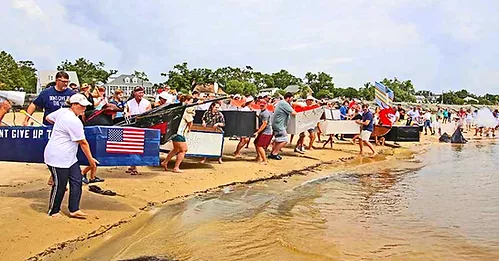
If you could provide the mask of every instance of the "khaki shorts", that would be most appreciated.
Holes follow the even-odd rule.
[[[363,130],[362,130],[360,134],[360,138],[364,141],[369,141],[370,139],[371,133],[372,133],[371,131]]]

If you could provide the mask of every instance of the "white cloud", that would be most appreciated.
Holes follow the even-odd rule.
[[[39,6],[38,6],[34,0],[12,0],[12,7],[16,9],[19,9],[25,11],[28,16],[35,18],[43,17],[43,13]]]

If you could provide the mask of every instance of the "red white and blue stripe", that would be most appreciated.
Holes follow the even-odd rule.
[[[392,107],[392,105],[394,98],[394,92],[390,89],[381,83],[377,82],[375,82],[375,101],[379,107],[383,108],[387,108]]]

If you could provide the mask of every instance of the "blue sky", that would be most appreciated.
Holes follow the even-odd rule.
[[[158,74],[169,70],[175,64],[187,61],[191,67],[251,66],[256,70],[273,73],[283,68],[300,77],[308,71],[323,71],[332,75],[337,87],[359,86],[366,82],[387,78],[411,79],[417,88],[435,91],[467,89],[479,94],[499,92],[497,81],[499,77],[498,45],[499,39],[499,1],[413,0],[330,0],[320,1],[270,0],[155,1],[107,0],[5,0],[9,3],[0,6],[0,17],[3,49],[9,52],[17,59],[32,59],[38,69],[53,69],[64,59],[74,60],[79,57],[105,62],[108,69],[117,69],[121,73],[129,73],[135,70],[145,71],[156,83],[165,79]]]

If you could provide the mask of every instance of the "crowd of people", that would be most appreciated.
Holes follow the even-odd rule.
[[[229,99],[209,102],[216,97],[214,93],[206,95],[195,91],[191,94],[181,94],[166,87],[159,89],[152,103],[144,95],[144,88],[138,85],[128,99],[120,89],[116,90],[110,98],[106,97],[106,89],[102,86],[93,87],[85,82],[81,86],[69,85],[69,75],[62,71],[56,74],[55,84],[43,90],[28,107],[23,125],[28,126],[37,107],[44,110],[43,124],[48,126],[53,125],[52,137],[45,149],[44,160],[51,175],[48,183],[52,188],[48,215],[58,218],[62,199],[69,181],[70,198],[69,205],[70,215],[77,218],[87,216],[79,208],[82,183],[102,182],[105,180],[96,176],[98,162],[93,157],[83,131],[83,123],[97,111],[111,105],[116,107],[113,122],[119,122],[131,116],[143,113],[155,107],[175,103],[187,105],[194,103],[198,105],[188,107],[184,112],[177,132],[171,139],[173,148],[161,164],[167,172],[169,161],[176,157],[172,172],[183,172],[180,167],[189,147],[186,137],[193,125],[195,110],[204,110],[201,126],[222,130],[226,124],[222,110],[255,111],[259,122],[258,127],[254,132],[254,147],[256,154],[255,161],[261,164],[268,164],[268,159],[282,160],[281,151],[288,143],[292,143],[294,136],[287,133],[287,129],[290,118],[298,113],[323,106],[329,109],[339,109],[339,120],[352,120],[359,124],[360,133],[352,138],[352,143],[358,142],[361,155],[366,145],[370,150],[373,158],[377,153],[370,141],[374,126],[378,124],[387,124],[383,120],[389,119],[389,125],[400,124],[411,126],[419,126],[420,132],[429,135],[441,134],[442,124],[453,122],[458,127],[464,128],[468,131],[475,130],[475,134],[495,136],[495,130],[499,124],[499,115],[498,110],[489,113],[461,109],[454,115],[449,109],[426,110],[416,106],[407,112],[400,106],[382,110],[378,107],[372,112],[367,104],[362,104],[354,100],[344,100],[341,105],[327,101],[320,101],[311,96],[301,101],[295,101],[294,93],[287,93],[282,97],[262,96],[258,97],[235,95]],[[334,139],[345,140],[343,135],[328,134],[328,140],[321,140],[322,129],[318,125],[300,133],[293,149],[295,153],[303,154],[307,150],[313,150],[315,141],[322,142],[324,147],[330,143],[333,147]],[[248,147],[253,137],[238,137],[239,142],[233,154],[236,158],[241,157],[241,151]],[[82,171],[75,157],[79,147],[81,147],[90,165]],[[126,172],[132,175],[139,174],[135,166],[130,166]],[[4,100],[0,100],[2,112],[8,109]],[[376,145],[383,145],[384,137],[376,140]],[[222,158],[218,158],[219,164],[223,163]],[[207,159],[203,158],[200,162],[205,163]],[[304,142],[308,133],[308,143]]]

